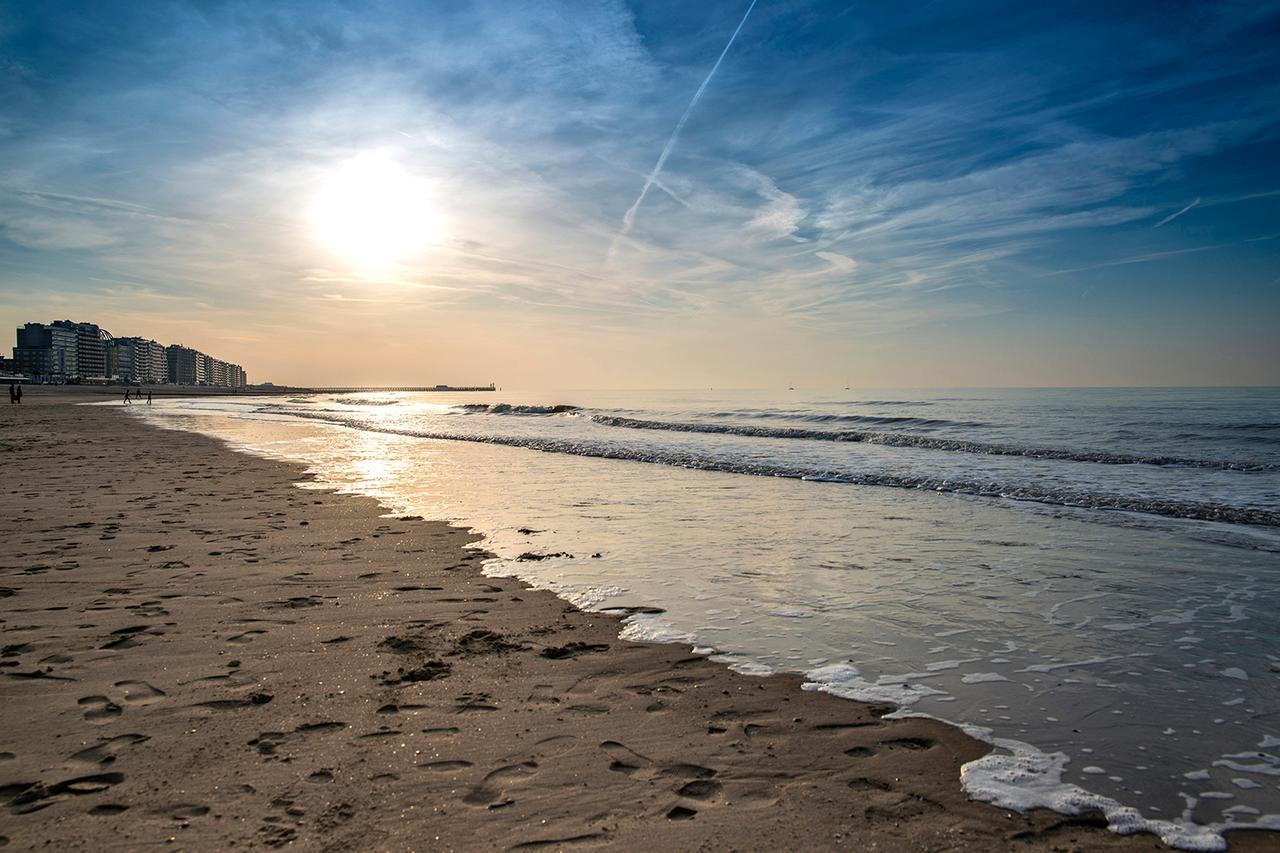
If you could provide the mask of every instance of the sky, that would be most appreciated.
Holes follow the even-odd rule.
[[[0,0],[0,346],[20,323],[64,318],[96,322],[114,333],[182,343],[245,366],[251,381],[302,384],[497,383],[507,388],[882,387],[1280,384],[1280,2],[899,2],[490,0],[474,2]]]

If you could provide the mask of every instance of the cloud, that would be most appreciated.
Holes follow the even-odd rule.
[[[952,3],[931,4],[907,19],[833,4],[747,6],[741,2],[630,7],[622,2],[453,2],[424,15],[417,3],[384,0],[378,14],[358,14],[340,0],[262,6],[174,4],[159,12],[72,2],[56,14],[31,3],[1,33],[0,96],[19,107],[0,126],[0,258],[16,292],[54,291],[92,307],[96,280],[132,282],[149,293],[200,297],[221,317],[290,325],[299,304],[318,328],[344,322],[339,310],[388,308],[385,317],[598,330],[600,334],[651,335],[665,325],[735,312],[811,326],[834,340],[1005,312],[1037,300],[1009,295],[1069,286],[1046,272],[1093,269],[1100,258],[1155,258],[1198,249],[1167,224],[1192,209],[1275,192],[1280,173],[1260,152],[1274,142],[1280,61],[1243,20],[1256,12],[1209,10],[1193,68],[1180,61],[1193,15],[1119,10],[1092,23],[1061,21],[1049,28],[1035,10],[1009,16],[991,33]],[[301,212],[334,166],[366,150],[385,149],[436,186],[450,233],[429,251],[376,275],[350,268],[314,238]],[[1223,246],[1248,238],[1251,205],[1221,210],[1202,239]],[[1137,31],[1145,33],[1142,52],[1122,50]],[[1163,213],[1189,197],[1198,200],[1149,227]]]
[[[49,250],[81,250],[101,248],[117,243],[117,237],[101,224],[87,219],[34,214],[0,214],[0,235],[24,247]]]
[[[819,251],[814,254],[820,258],[828,262],[837,272],[850,274],[856,271],[858,266],[857,261],[852,258],[838,253],[826,251]]]
[[[714,63],[696,90],[677,122],[661,152],[655,165],[647,177],[638,196],[624,214],[619,234],[624,237],[633,226],[636,215],[648,192],[660,175],[694,109],[724,60],[755,7],[757,0],[752,0]]]
[[[746,231],[763,240],[790,238],[798,242],[804,242],[804,238],[796,237],[796,231],[808,214],[796,197],[779,189],[774,181],[762,174],[745,166],[739,166],[738,171],[745,181],[757,191],[764,202],[754,213],[745,226]]]
[[[1201,202],[1201,198],[1198,197],[1190,203],[1176,212],[1167,216],[1158,222],[1153,228],[1159,228],[1171,222],[1185,214],[1195,207]]]

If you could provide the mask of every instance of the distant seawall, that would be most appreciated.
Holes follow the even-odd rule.
[[[109,384],[105,383],[85,384],[34,384],[23,382],[25,393],[45,393],[49,392],[107,396],[121,396],[125,390],[152,394],[163,397],[244,395],[249,396],[385,392],[492,392],[497,389],[493,386],[432,386],[428,387],[394,386],[303,387],[299,386],[248,386],[237,388],[167,384]]]

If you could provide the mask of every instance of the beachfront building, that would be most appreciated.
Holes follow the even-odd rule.
[[[166,350],[168,369],[168,380],[175,384],[238,388],[246,385],[245,373],[240,365],[229,363],[181,345],[170,345]]]
[[[110,333],[93,323],[82,323],[65,320],[59,320],[49,324],[53,328],[68,331],[75,335],[76,343],[76,366],[74,372],[67,374],[70,378],[85,379],[99,379],[106,378],[106,347],[111,338]]]
[[[72,379],[80,377],[79,362],[79,337],[75,330],[56,324],[28,323],[17,329],[17,344],[13,349],[13,359],[15,370],[30,377],[44,379]]]
[[[48,323],[27,323],[16,330],[16,345],[13,349],[12,371],[41,382],[117,381],[132,384],[158,384],[165,383],[233,388],[246,387],[247,379],[242,367],[178,344],[166,347],[154,340],[138,336],[116,338],[96,324],[59,320]]]
[[[141,371],[143,377],[140,381],[155,384],[165,383],[168,379],[167,361],[164,346],[156,341],[138,338],[140,350],[145,350],[145,356],[140,356],[140,364],[145,369]]]
[[[195,385],[197,376],[197,358],[200,354],[195,350],[175,344],[166,347],[167,372],[168,382],[181,385]]]
[[[107,345],[107,375],[122,382],[135,383],[163,383],[168,381],[168,365],[164,346],[155,341],[139,337],[115,338]]]

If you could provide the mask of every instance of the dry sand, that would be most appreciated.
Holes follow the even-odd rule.
[[[4,527],[0,545],[0,709],[0,842],[23,850],[51,845],[84,849],[271,847],[410,850],[602,847],[685,850],[867,848],[893,850],[977,850],[1164,849],[1153,836],[1117,837],[1090,820],[1039,812],[1027,818],[967,800],[958,783],[959,767],[986,749],[951,727],[927,721],[885,721],[885,709],[800,691],[797,677],[745,678],[676,646],[622,643],[614,618],[580,612],[548,593],[479,573],[483,553],[461,547],[476,537],[440,522],[387,518],[373,500],[297,488],[299,467],[236,454],[206,437],[151,428],[113,408],[74,406],[86,397],[33,390],[0,421]],[[1273,837],[1241,834],[1232,847],[1261,847]]]

